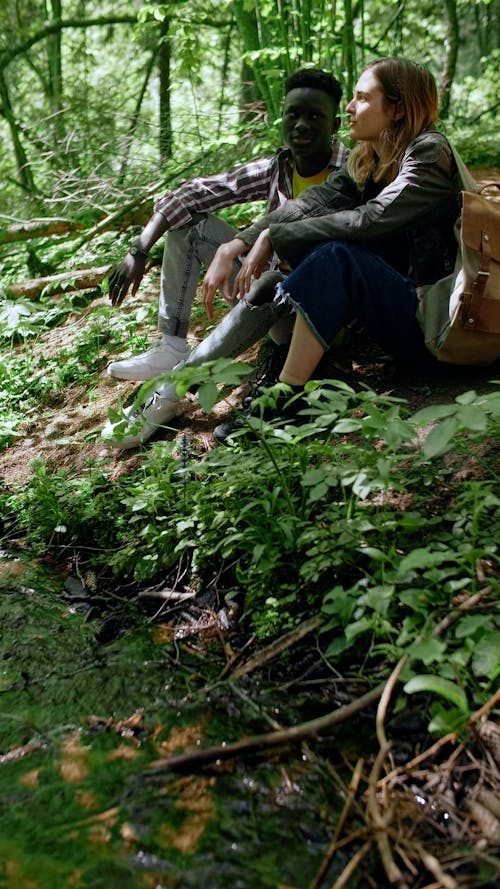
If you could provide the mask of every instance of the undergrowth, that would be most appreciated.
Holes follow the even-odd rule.
[[[253,631],[264,638],[294,627],[306,615],[321,614],[324,658],[335,667],[354,654],[365,670],[384,673],[405,654],[407,691],[434,693],[431,728],[439,733],[457,728],[489,696],[499,674],[500,628],[498,554],[500,534],[500,499],[498,495],[498,440],[500,428],[500,390],[481,395],[466,391],[451,404],[432,406],[411,415],[405,402],[367,390],[356,392],[344,383],[309,383],[307,421],[299,427],[269,425],[256,417],[249,420],[249,429],[229,447],[216,449],[201,457],[191,452],[189,438],[152,443],[144,453],[140,469],[111,483],[102,469],[94,465],[77,477],[64,473],[49,474],[41,461],[35,461],[25,490],[0,498],[5,535],[23,537],[29,547],[62,555],[78,547],[95,566],[113,574],[116,583],[147,584],[182,566],[183,583],[199,589],[215,581],[225,599],[236,599]],[[206,371],[184,369],[180,385],[186,388],[203,373],[206,379],[198,394],[207,410],[220,395],[218,387],[234,380],[235,363],[217,362]],[[454,613],[468,597],[478,597],[479,607],[473,612]],[[261,398],[263,403],[276,397],[276,388]],[[444,630],[442,621],[453,612],[454,618]]]

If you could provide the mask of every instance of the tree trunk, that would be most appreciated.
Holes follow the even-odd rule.
[[[52,117],[53,139],[53,146],[55,153],[59,156],[59,150],[65,134],[64,120],[62,112],[63,108],[63,85],[62,62],[62,30],[56,30],[47,39],[49,99]],[[60,20],[62,12],[61,0],[50,0],[51,10],[51,18]],[[63,160],[63,152],[58,160]]]
[[[161,24],[159,55],[159,127],[160,133],[159,140],[160,160],[161,164],[165,164],[172,154],[172,127],[170,94],[171,86],[170,74],[171,58],[171,47],[169,37],[170,20],[166,15]]]
[[[24,190],[30,194],[35,195],[37,192],[32,172],[21,140],[20,133],[12,107],[6,78],[4,72],[0,66],[0,88],[1,112],[9,127],[14,151],[19,179],[19,183]]]
[[[352,0],[344,0],[344,17],[343,40],[343,49],[344,63],[347,76],[346,79],[346,95],[351,97],[353,93],[356,64],[354,26]]]
[[[259,33],[255,8],[250,10],[243,0],[235,0],[233,8],[236,22],[245,51],[254,53],[263,49]],[[279,116],[281,105],[281,95],[278,97],[266,78],[264,66],[260,60],[257,58],[248,62],[251,66],[257,87],[270,115],[273,120]]]
[[[144,97],[155,63],[157,56],[157,50],[155,49],[146,68],[143,84],[137,100],[135,109],[128,129],[124,147],[118,182],[122,183],[125,176],[129,158],[130,151],[136,127],[139,119],[140,111]]]
[[[455,75],[458,55],[459,29],[456,0],[444,0],[444,7],[447,26],[445,66],[441,80],[439,90],[440,114],[441,118],[446,119],[449,113],[452,83]]]

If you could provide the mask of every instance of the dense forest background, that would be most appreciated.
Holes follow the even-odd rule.
[[[268,151],[277,139],[284,77],[297,67],[310,64],[333,70],[342,82],[347,101],[360,68],[370,59],[384,54],[402,54],[428,64],[439,82],[442,120],[469,163],[494,164],[498,156],[498,71],[500,55],[500,0],[443,0],[439,3],[410,0],[389,3],[378,0],[318,0],[189,0],[164,3],[129,0],[119,3],[84,0],[5,0],[0,10],[0,178],[2,193],[0,223],[42,216],[63,216],[75,219],[105,211],[133,196],[196,172],[209,172],[226,163]]]

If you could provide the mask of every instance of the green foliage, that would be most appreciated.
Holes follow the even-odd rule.
[[[467,698],[463,689],[450,680],[431,674],[420,674],[413,677],[404,685],[405,694],[412,694],[422,692],[430,692],[450,702],[452,706],[446,708],[439,704],[435,705],[431,708],[432,719],[429,725],[429,730],[438,734],[444,734],[448,732],[455,732],[463,728],[470,715]]]
[[[16,338],[26,338],[37,334],[44,323],[43,318],[43,314],[35,304],[25,302],[20,301],[6,301],[0,304],[0,336],[5,340],[9,340],[13,343]]]
[[[410,416],[404,402],[366,390],[356,392],[344,383],[310,382],[305,423],[299,427],[270,424],[255,416],[248,420],[249,433],[235,437],[233,445],[196,458],[185,435],[180,441],[153,443],[144,454],[140,471],[111,484],[93,466],[83,479],[48,474],[41,463],[34,464],[32,481],[24,493],[3,503],[3,511],[13,511],[32,544],[96,547],[95,559],[120,576],[133,576],[141,583],[180,564],[188,571],[191,583],[203,585],[216,573],[230,596],[237,596],[255,631],[263,636],[290,628],[306,613],[322,612],[325,656],[337,665],[363,650],[363,661],[380,670],[406,653],[410,659],[406,671],[407,691],[433,694],[431,731],[454,731],[488,692],[499,675],[500,611],[497,565],[500,534],[500,501],[487,448],[480,449],[483,478],[454,481],[450,452],[461,462],[471,461],[479,443],[498,438],[500,422],[500,392],[462,394],[452,404],[431,406]],[[222,360],[205,369],[189,368],[176,375],[180,394],[196,385],[202,402],[209,411],[225,386],[236,384],[248,371],[248,366]],[[437,630],[460,598],[485,594],[489,614],[459,612],[444,632]],[[262,406],[278,397],[279,385],[261,397]],[[489,573],[487,593],[481,575]]]
[[[265,132],[279,119],[285,75],[301,65],[316,65],[332,70],[343,84],[345,101],[363,64],[376,55],[395,54],[411,56],[429,64],[438,82],[442,82],[450,43],[449,23],[434,4],[408,2],[393,9],[388,17],[386,4],[376,0],[353,7],[349,4],[313,4],[308,0],[284,4],[276,0],[173,3],[109,3],[65,4],[64,15],[74,26],[54,29],[50,6],[32,4],[25,9],[9,0],[0,13],[0,51],[4,84],[2,103],[6,109],[0,120],[3,153],[0,162],[4,213],[14,218],[60,215],[83,219],[102,208],[115,209],[125,193],[138,199],[148,184],[166,178],[169,184],[189,175],[196,155],[196,173],[262,153]],[[498,53],[498,3],[458,4],[460,55],[452,92],[450,126],[469,162],[495,163]],[[165,110],[166,95],[159,90],[158,50],[167,40],[169,51],[168,114]],[[158,150],[158,131],[167,115],[173,134],[173,149],[166,169]],[[128,47],[127,78],[123,78],[123,47]],[[242,117],[248,120],[242,133]]]
[[[120,508],[120,490],[110,485],[107,477],[94,466],[88,466],[88,472],[80,477],[74,477],[64,472],[49,473],[43,461],[38,458],[31,463],[31,476],[29,485],[17,495],[7,495],[2,498],[1,505],[2,515],[11,516],[11,531],[21,528],[25,529],[27,543],[36,551],[40,548],[52,547],[57,551],[75,546],[94,548],[100,552],[95,562],[106,559],[106,545],[114,545],[121,537],[125,519]]]
[[[481,57],[478,72],[467,72],[464,77],[457,81],[453,88],[452,114],[449,123],[451,135],[465,162],[473,166],[498,165],[498,118],[499,110],[498,87],[498,68],[500,61],[500,48],[495,48],[489,55]]]

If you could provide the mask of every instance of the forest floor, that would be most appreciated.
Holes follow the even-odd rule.
[[[140,450],[118,451],[102,443],[99,433],[107,419],[109,408],[132,400],[139,384],[114,380],[105,373],[108,362],[125,357],[128,353],[106,354],[104,346],[100,374],[88,385],[81,383],[65,387],[44,404],[30,409],[11,444],[0,452],[0,476],[8,488],[27,480],[33,458],[43,458],[49,471],[62,470],[77,472],[90,461],[106,464],[112,478],[134,469],[140,461]],[[387,394],[407,401],[410,409],[416,410],[430,403],[449,403],[469,388],[484,393],[492,388],[491,382],[500,378],[500,367],[464,368],[441,365],[435,370],[421,373],[399,367],[360,334],[356,334],[347,346],[335,355],[336,364],[342,368],[341,376],[355,385],[368,386],[380,394]],[[180,434],[188,434],[193,450],[202,452],[215,446],[211,430],[241,402],[241,388],[215,406],[210,415],[206,415],[193,395],[185,400],[179,415],[174,422],[177,432],[162,433],[170,437]],[[100,307],[109,305],[107,298],[99,296],[83,312],[67,317],[64,323],[19,346],[15,350],[29,349],[32,353],[33,373],[43,374],[46,363],[98,316]],[[128,297],[117,313],[135,313],[146,304],[156,306],[159,283],[158,269],[154,268],[143,280],[139,295]],[[190,345],[195,345],[207,330],[207,323],[198,309],[197,321],[189,335]],[[487,169],[474,171],[479,184],[500,180],[500,169]],[[255,347],[243,356],[241,360],[258,361],[259,348]],[[143,331],[147,337],[151,329],[143,324]],[[226,309],[222,304],[219,309],[219,318]],[[334,366],[332,376],[338,372]]]
[[[24,482],[29,476],[31,461],[35,458],[43,459],[49,471],[65,470],[76,473],[89,462],[104,462],[113,478],[136,468],[140,459],[141,450],[121,451],[108,446],[100,439],[100,432],[107,418],[109,408],[132,400],[139,384],[113,379],[106,374],[107,362],[124,356],[107,356],[101,372],[90,388],[81,383],[64,388],[47,403],[29,411],[11,444],[0,452],[0,476],[8,487]],[[463,392],[471,389],[480,393],[493,389],[492,381],[500,379],[500,366],[466,368],[441,365],[432,370],[421,371],[399,367],[360,333],[355,333],[348,345],[337,352],[331,374],[355,386],[368,387],[379,393],[406,400],[413,411],[432,403],[450,403]],[[177,431],[164,431],[159,434],[170,438],[183,434],[189,435],[193,449],[201,453],[215,446],[212,430],[241,403],[242,386],[218,403],[208,415],[202,410],[194,396],[188,396],[184,401],[178,417],[172,422]],[[107,301],[100,297],[78,318],[69,318],[62,326],[54,328],[23,347],[31,350],[35,369],[40,359],[44,362],[59,351],[63,342],[72,335],[72,329],[85,323],[85,315],[94,313],[99,304]],[[126,311],[134,311],[139,303],[149,299],[156,301],[155,287],[150,281],[145,283],[140,297],[129,299]],[[259,348],[255,347],[240,357],[242,361],[259,362]],[[192,346],[199,340],[196,334],[189,334]]]
[[[307,743],[298,750],[297,757],[262,756],[250,766],[243,761],[238,767],[218,764],[208,780],[222,787],[222,794],[229,795],[223,781],[235,780],[238,817],[234,844],[225,820],[219,835],[215,820],[213,848],[224,862],[215,859],[214,872],[219,880],[221,867],[233,866],[232,857],[236,841],[241,850],[242,837],[256,836],[256,848],[248,846],[249,874],[247,883],[240,863],[237,877],[228,874],[226,883],[207,878],[207,857],[203,853],[189,862],[194,881],[182,885],[199,885],[200,879],[210,885],[270,886],[270,882],[252,882],[252,867],[263,858],[262,845],[265,838],[274,854],[281,859],[281,838],[276,831],[276,823],[283,826],[288,851],[282,855],[287,867],[292,852],[305,861],[312,873],[315,866],[326,877],[338,845],[338,853],[333,864],[341,871],[341,882],[351,865],[356,865],[361,881],[356,885],[386,887],[390,883],[385,877],[388,871],[382,852],[377,874],[372,870],[375,854],[366,855],[387,834],[384,827],[381,831],[371,819],[373,814],[382,817],[382,809],[377,803],[376,786],[383,788],[382,801],[388,800],[391,805],[390,839],[417,861],[421,860],[420,840],[430,843],[440,856],[440,863],[465,875],[456,881],[442,874],[437,857],[427,856],[425,867],[439,880],[428,885],[469,889],[473,886],[492,887],[497,884],[476,881],[478,872],[475,863],[468,865],[469,847],[474,848],[479,867],[492,862],[488,859],[489,849],[484,838],[486,830],[481,827],[480,838],[461,802],[458,821],[461,833],[445,832],[445,819],[449,819],[449,800],[444,796],[452,784],[460,798],[471,774],[496,791],[498,787],[498,757],[495,764],[482,747],[457,745],[447,737],[443,749],[441,740],[426,749],[430,742],[422,725],[422,714],[415,709],[401,715],[391,722],[390,728],[395,737],[395,753],[407,756],[419,755],[411,762],[418,771],[405,771],[405,765],[392,770],[378,782],[381,763],[377,756],[371,767],[371,737],[374,709],[373,704],[359,721],[346,727],[345,735],[338,733],[333,742],[329,735],[322,744],[314,734],[314,757]],[[273,645],[251,658],[247,638],[231,635],[231,640],[217,627],[197,624],[152,626],[152,644],[138,628],[138,642],[131,629],[129,636],[120,636],[125,624],[113,613],[109,621],[107,611],[95,634],[99,648],[97,657],[93,641],[89,654],[78,636],[75,640],[67,631],[61,633],[60,597],[42,612],[45,620],[55,620],[42,638],[40,626],[41,616],[32,606],[26,609],[26,592],[33,584],[20,577],[21,589],[18,606],[12,597],[3,596],[5,632],[4,640],[9,668],[13,670],[13,650],[21,665],[23,681],[7,690],[11,695],[8,701],[10,711],[24,713],[24,707],[29,706],[29,721],[46,726],[46,734],[54,733],[52,723],[87,724],[88,714],[122,712],[124,700],[133,714],[134,730],[143,731],[142,707],[147,704],[145,722],[156,725],[173,723],[172,732],[176,748],[190,747],[190,736],[179,738],[176,722],[181,709],[185,720],[193,715],[185,708],[195,709],[200,701],[200,724],[210,725],[204,741],[209,742],[210,737],[227,738],[231,720],[238,722],[233,734],[237,737],[253,735],[257,721],[260,733],[271,719],[268,713],[278,714],[282,724],[294,726],[294,720],[307,725],[311,712],[333,711],[360,693],[357,680],[349,681],[333,672],[316,679],[312,666],[325,667],[315,642],[309,647],[309,636],[300,647],[300,634],[293,643],[293,663],[297,676],[277,663],[274,674],[267,666],[262,679],[249,674],[267,664],[266,655],[276,655]],[[159,270],[155,265],[145,278],[138,296],[126,298],[124,306],[110,313],[108,297],[98,295],[85,307],[66,317],[64,322],[14,347],[14,354],[31,354],[33,378],[49,376],[58,365],[63,368],[69,356],[81,354],[81,373],[75,375],[79,382],[52,387],[51,397],[28,409],[9,445],[0,450],[0,490],[16,492],[22,484],[30,480],[32,460],[43,459],[49,475],[63,470],[71,476],[88,471],[89,467],[98,466],[114,480],[137,469],[147,448],[128,451],[114,450],[102,441],[100,434],[111,407],[131,401],[139,384],[114,380],[106,374],[107,364],[137,350],[116,336],[108,338],[109,330],[128,317],[131,323],[124,326],[147,341],[151,336],[158,297]],[[449,404],[469,389],[480,393],[493,390],[500,380],[500,362],[485,368],[463,368],[441,365],[431,371],[421,372],[400,368],[357,330],[345,346],[335,354],[330,376],[340,378],[356,387],[368,387],[379,393],[404,400],[412,411],[433,404]],[[242,386],[216,405],[209,415],[205,414],[194,395],[187,397],[171,431],[163,430],[158,434],[172,439],[185,433],[189,438],[191,451],[202,454],[216,445],[211,431],[241,402]],[[120,754],[123,770],[123,783],[127,788],[121,818],[128,817],[127,805],[134,810],[131,819],[145,812],[153,818],[163,809],[164,787],[158,784],[158,795],[154,798],[148,782],[135,780],[136,773],[146,774],[150,764],[141,761],[142,773],[134,760]],[[331,800],[323,801],[321,793],[328,797],[328,778],[337,785],[339,765],[343,761],[346,771],[352,771],[352,785],[340,787],[347,806],[339,821],[348,815],[347,826],[338,844],[330,841],[330,826],[321,827],[328,818],[335,824],[337,816],[330,813]],[[255,680],[251,686],[243,685],[241,691],[235,682],[222,683],[221,676],[226,676],[227,663],[221,674],[213,679],[206,666],[209,661],[212,670],[218,667],[208,647],[214,639],[230,664],[233,650],[241,650],[247,660],[240,676]],[[282,796],[290,799],[289,821],[284,820],[285,805],[280,801],[273,810],[269,805],[269,798],[255,781],[263,769],[272,769],[279,773],[285,790]],[[208,330],[200,299],[195,308],[189,340],[193,346]],[[76,347],[83,342],[92,342],[90,331],[103,331],[96,365],[95,357],[87,363],[89,352]],[[473,462],[454,459],[454,478],[472,478],[476,470]],[[368,756],[362,780],[359,776],[361,790],[357,792],[353,781],[362,760],[354,767],[359,739],[364,746],[361,756]],[[48,824],[60,824],[59,797],[51,785],[50,799],[54,801],[54,811],[49,812]],[[66,711],[60,716],[53,714],[53,700],[77,702],[69,717]],[[24,726],[23,718],[12,720],[12,738],[8,744],[26,753],[18,737],[17,724]],[[252,797],[248,810],[252,822],[247,829],[241,799],[245,801],[247,770],[251,778],[247,795]],[[27,812],[27,823],[39,819],[38,796],[35,792]],[[500,179],[500,170],[477,171],[479,181]],[[260,350],[258,345],[241,357],[255,364],[260,363]],[[410,885],[416,889],[429,882],[423,873],[413,873]],[[89,749],[100,741],[93,728],[82,736]],[[111,806],[120,795],[115,788],[105,807],[104,814],[116,812]],[[173,652],[158,653],[157,646],[174,639]],[[47,753],[33,747],[44,766],[53,754],[50,748]],[[133,834],[129,831],[114,841],[119,854],[123,858],[123,837]],[[232,811],[233,799],[222,798],[221,811]],[[265,830],[255,831],[255,824],[270,814]],[[170,675],[167,694],[158,695],[158,688],[165,685],[165,674]],[[179,835],[178,812],[174,810],[175,828],[167,838]],[[202,812],[197,797],[192,803],[197,819]],[[38,681],[41,692],[31,698],[31,685]],[[270,780],[280,793],[282,789],[273,770]],[[359,832],[359,824],[364,822],[365,798],[369,801],[366,809],[367,826]],[[264,816],[257,807],[260,793],[265,803]],[[33,717],[33,701],[39,699],[40,713]],[[428,803],[423,799],[418,786],[428,788]],[[136,795],[147,791],[151,795],[144,804]],[[53,664],[61,665],[61,656],[68,657],[68,664],[53,670]],[[186,818],[186,828],[194,834],[193,819]],[[266,718],[256,721],[256,708],[260,708]],[[150,870],[155,871],[157,858],[151,854]],[[61,835],[64,846],[61,856],[67,855],[67,838]],[[221,302],[217,310],[219,318],[227,309]],[[103,778],[96,772],[95,787],[100,787]],[[308,842],[293,834],[301,828]],[[50,681],[46,681],[46,664],[50,664]],[[162,758],[171,751],[166,746],[160,750]],[[75,658],[82,658],[82,667],[75,668]],[[483,442],[478,448],[491,446],[496,447],[496,443]],[[194,764],[192,783],[199,782]],[[302,790],[310,777],[312,782],[311,789]],[[140,848],[141,837],[129,841]],[[51,828],[51,842],[60,829]],[[142,756],[146,761],[147,745],[142,745]],[[442,786],[435,782],[440,775],[445,775]],[[93,621],[81,618],[88,630]],[[153,599],[154,614],[162,613]],[[70,848],[70,858],[78,844],[76,840]],[[318,876],[313,886],[325,885]],[[34,622],[35,630],[30,628],[26,615]],[[34,665],[34,653],[40,660],[41,666]],[[44,775],[41,771],[41,794],[44,789]],[[75,784],[75,798],[78,802],[79,785]],[[177,695],[175,682],[179,682],[182,691]],[[221,716],[221,725],[209,722]],[[282,861],[275,868],[283,875]],[[211,818],[211,809],[206,807],[207,821]],[[247,697],[245,687],[251,687],[252,695]],[[236,761],[240,760],[242,753],[238,746]],[[249,641],[259,649],[259,643],[253,638]],[[81,814],[77,810],[74,819],[77,824]],[[163,848],[160,842],[156,850],[160,856]],[[11,571],[13,566],[10,561],[4,570]],[[294,886],[301,878],[300,872],[293,881]],[[192,641],[196,633],[200,638],[200,643]],[[343,845],[350,844],[344,858]],[[65,595],[71,592],[71,586],[65,586]],[[4,348],[2,358],[6,360],[8,350]],[[188,803],[182,803],[183,809],[190,811]],[[232,846],[223,845],[228,836]],[[130,784],[128,769],[135,779]],[[100,821],[103,815],[99,812],[94,818]],[[219,746],[211,749],[221,755]],[[356,851],[351,858],[351,844]],[[92,698],[95,686],[97,701]],[[353,807],[354,817],[349,812],[349,806]],[[420,784],[413,783],[416,774]],[[133,885],[123,880],[120,885]],[[80,757],[79,748],[73,756]],[[498,846],[497,834],[493,848]],[[39,843],[46,843],[43,835]],[[414,716],[416,723],[408,722]],[[109,673],[109,690],[106,684]],[[329,886],[333,879],[330,872]]]

